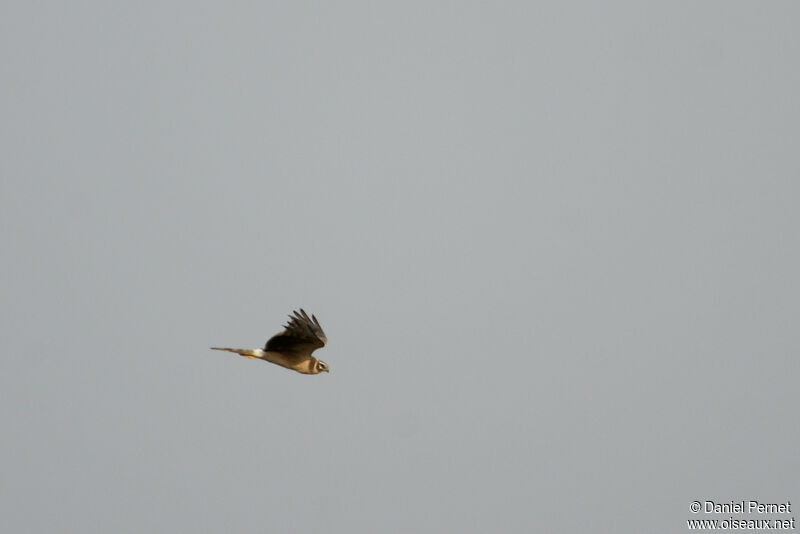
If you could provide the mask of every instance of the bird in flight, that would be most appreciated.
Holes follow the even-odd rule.
[[[314,315],[309,316],[301,307],[300,312],[294,311],[283,331],[275,335],[269,339],[263,349],[246,349],[211,347],[212,350],[228,351],[239,354],[248,358],[261,359],[304,374],[317,374],[330,371],[326,363],[312,356],[316,349],[324,347],[327,343],[327,338],[318,321]]]

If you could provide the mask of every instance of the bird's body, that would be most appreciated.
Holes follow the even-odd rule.
[[[330,372],[327,364],[311,355],[317,349],[325,346],[327,342],[325,334],[315,316],[310,316],[301,308],[299,313],[295,310],[284,330],[270,338],[263,349],[245,349],[212,347],[212,350],[220,350],[236,353],[249,358],[261,359],[304,374],[318,374],[322,372]]]

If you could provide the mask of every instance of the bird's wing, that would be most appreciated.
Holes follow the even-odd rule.
[[[268,340],[265,346],[264,351],[281,353],[289,357],[308,359],[313,351],[326,345],[327,339],[318,321],[315,316],[310,316],[301,308],[300,312],[294,311],[284,331],[277,334]]]

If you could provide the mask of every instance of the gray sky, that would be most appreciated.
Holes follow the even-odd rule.
[[[0,10],[2,357],[0,364],[0,531],[37,533],[182,532],[683,532],[691,500],[800,502],[798,357],[800,300],[800,155],[800,6],[795,2],[586,3],[582,4],[415,2],[125,4],[4,2]],[[208,350],[209,345],[260,347],[300,305],[319,317],[331,343],[318,355],[332,366],[330,375],[304,376],[271,365]]]

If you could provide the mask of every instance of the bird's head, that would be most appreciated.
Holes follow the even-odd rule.
[[[316,373],[329,372],[329,368],[327,364],[324,362],[320,360],[316,360],[315,364],[314,369]]]

